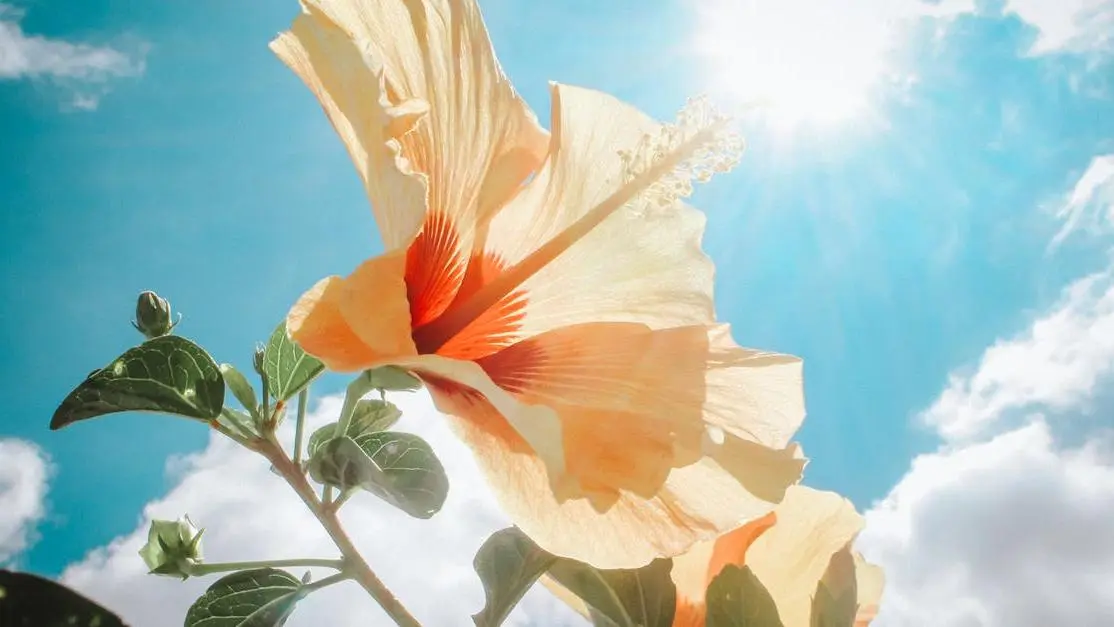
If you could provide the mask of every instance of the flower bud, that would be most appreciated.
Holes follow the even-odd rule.
[[[253,368],[260,376],[264,376],[264,364],[266,352],[266,347],[262,344],[257,344],[253,357]]]
[[[200,540],[204,529],[197,529],[186,515],[176,521],[160,520],[153,520],[150,527],[148,541],[139,552],[151,574],[179,577],[185,579],[189,576],[191,569],[202,561]]]
[[[169,302],[152,291],[144,291],[138,296],[136,308],[136,319],[133,324],[146,338],[151,339],[169,334],[175,325],[172,321],[172,314]]]

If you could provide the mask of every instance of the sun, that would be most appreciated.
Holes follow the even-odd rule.
[[[811,0],[694,0],[698,20],[691,45],[702,61],[709,90],[727,107],[756,107],[762,116],[777,126],[792,127],[802,124],[825,125],[849,122],[867,107],[870,89],[886,70],[885,63],[892,25],[886,14],[879,14],[879,3],[845,2]]]

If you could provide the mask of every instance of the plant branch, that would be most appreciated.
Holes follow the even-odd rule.
[[[296,559],[286,559],[254,561],[216,563],[200,563],[190,567],[188,574],[192,576],[200,576],[217,573],[262,568],[303,567],[324,567],[342,570],[346,564],[343,560],[319,558],[298,558]]]
[[[353,578],[352,574],[345,572],[340,572],[302,586],[302,590],[307,593]]]
[[[398,600],[377,576],[360,554],[340,523],[335,511],[327,508],[319,499],[299,467],[277,446],[269,444],[262,452],[315,516],[332,539],[343,556],[345,564],[345,571],[351,575],[386,612],[399,627],[421,627],[421,625]]]

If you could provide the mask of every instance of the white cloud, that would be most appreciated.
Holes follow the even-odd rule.
[[[950,440],[961,440],[980,436],[1039,405],[1058,412],[1077,409],[1092,398],[1100,382],[1114,371],[1114,266],[1077,281],[1065,289],[1060,303],[1051,313],[1034,322],[1029,330],[1015,338],[997,343],[986,350],[975,372],[969,376],[952,375],[948,387],[923,416],[923,420],[937,428],[942,436]]]
[[[336,557],[334,546],[290,489],[273,473],[263,459],[215,436],[203,453],[173,463],[179,482],[165,497],[146,506],[140,525],[131,533],[95,551],[63,573],[62,580],[114,609],[133,624],[155,627],[179,625],[189,605],[217,576],[182,581],[147,575],[137,552],[145,540],[150,518],[174,518],[186,512],[198,525],[206,527],[203,549],[209,562],[302,557]],[[366,494],[355,497],[341,511],[345,526],[372,567],[424,625],[470,625],[469,615],[483,607],[483,589],[472,567],[472,556],[489,533],[508,525],[482,480],[468,450],[451,435],[425,394],[394,397],[405,413],[399,429],[419,433],[431,443],[450,474],[451,490],[444,510],[426,522],[412,518]],[[346,583],[315,593],[299,607],[291,624],[368,627],[393,624],[356,584]],[[584,625],[583,620],[538,586],[527,595],[507,625]],[[325,398],[310,417],[310,425],[319,425],[336,415],[341,404],[339,398]],[[287,424],[284,437],[292,437]]]
[[[866,514],[867,524],[858,544],[863,553],[886,569],[888,582],[876,627],[1043,627],[1050,625],[1101,627],[1114,624],[1114,538],[1109,529],[1114,516],[1114,432],[1110,428],[1088,429],[1080,414],[1093,413],[1095,396],[1114,378],[1114,265],[1067,286],[1059,303],[1021,335],[989,346],[973,373],[952,375],[949,385],[922,418],[946,440],[938,451],[917,457],[902,480]],[[1053,433],[1070,433],[1082,443],[1068,447],[1054,438]]]
[[[114,47],[74,42],[25,33],[21,25],[23,11],[9,5],[0,3],[0,80],[31,79],[46,78],[71,87],[75,93],[71,105],[78,109],[94,109],[97,101],[107,90],[106,83],[112,79],[137,75],[143,72],[146,46],[141,44],[131,46],[134,50],[127,51]]]
[[[1039,29],[1039,36],[1032,49],[1033,54],[1061,51],[1078,52],[1109,50],[1114,42],[1114,1],[1108,0],[1007,0],[1007,10],[1016,13],[1022,20]]]
[[[887,498],[868,512],[859,545],[868,558],[886,567],[887,588],[876,627],[1044,627],[1052,625],[1095,627],[1114,625],[1114,539],[1109,521],[1114,520],[1114,462],[1108,437],[1099,436],[1080,449],[1059,448],[1042,420],[977,445],[921,456]]]
[[[34,528],[45,512],[45,500],[50,472],[49,463],[44,453],[35,445],[19,439],[0,439],[0,501],[4,506],[0,510],[0,565],[7,563],[16,557],[31,544],[34,538]]]
[[[1100,230],[1114,223],[1114,154],[1095,156],[1086,170],[1057,209],[1056,215],[1065,222],[1052,241],[1051,248],[1057,247],[1070,235],[1079,229]]]

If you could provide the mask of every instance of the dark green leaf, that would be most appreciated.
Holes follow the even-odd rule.
[[[783,627],[775,602],[764,586],[747,566],[728,565],[713,579],[706,592],[707,617],[706,627]]]
[[[246,377],[230,364],[220,364],[219,368],[225,381],[226,386],[233,394],[239,403],[247,410],[253,414],[257,414],[259,401],[253,387]]]
[[[503,622],[525,593],[556,560],[554,556],[539,547],[515,526],[495,532],[487,539],[476,554],[473,564],[484,586],[486,599],[485,607],[472,617],[477,627],[497,627]]]
[[[362,435],[383,431],[394,425],[401,416],[401,411],[392,403],[380,400],[365,399],[357,402],[346,433],[349,437],[356,438]],[[332,422],[315,430],[308,439],[306,447],[307,457],[312,457],[319,446],[335,436],[337,422]]]
[[[372,484],[380,472],[375,463],[352,438],[345,436],[329,439],[315,448],[310,456],[307,468],[310,476],[314,481],[344,490]]]
[[[417,518],[430,518],[440,510],[448,493],[448,479],[443,467],[428,444],[418,436],[399,432],[377,432],[352,438],[347,436],[328,439],[319,430],[314,434],[319,441],[313,446],[308,465],[310,476],[316,481],[345,490],[356,486],[368,491]]]
[[[295,396],[326,369],[322,362],[309,355],[288,337],[285,320],[274,331],[266,347],[263,368],[268,381],[269,393],[278,400],[286,401]]]
[[[145,411],[168,413],[209,421],[219,415],[224,402],[225,384],[217,365],[205,350],[185,338],[170,335],[155,338],[127,351],[107,366],[94,372],[65,398],[54,414],[50,426],[53,431],[74,422],[116,412]]]
[[[422,383],[418,378],[406,371],[395,366],[384,366],[366,372],[371,388],[389,391],[413,391],[422,388]]]
[[[440,510],[448,494],[449,482],[446,472],[428,443],[418,436],[406,433],[385,431],[359,436],[355,440],[373,461],[380,472],[376,474],[375,479],[362,487],[414,517],[428,519]]]
[[[35,575],[0,569],[0,623],[5,627],[128,627],[117,615],[80,594],[61,584]]]
[[[285,571],[269,568],[262,568],[233,573],[218,580],[188,609],[184,627],[278,627],[284,624],[304,594],[300,580]]]
[[[589,618],[593,626],[594,627],[617,627],[616,623],[605,615],[594,608],[588,605]]]
[[[853,627],[858,609],[857,597],[854,590],[846,591],[837,598],[822,582],[819,582],[814,595],[811,613],[811,627]]]
[[[671,627],[674,618],[676,601],[676,589],[671,578],[672,560],[658,559],[639,569],[600,570],[579,562],[567,559],[560,559],[549,568],[549,576],[583,600],[594,612],[596,624],[603,624],[602,619],[609,620],[618,627]]]
[[[811,627],[853,627],[858,611],[858,594],[855,558],[852,553],[850,543],[833,554],[825,571],[817,585],[813,598],[810,620]]]

